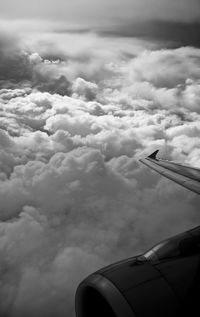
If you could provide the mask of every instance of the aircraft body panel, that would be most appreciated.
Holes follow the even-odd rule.
[[[152,169],[156,171],[160,174],[170,179],[184,187],[198,194],[200,194],[200,169],[187,166],[165,160],[158,159],[153,154],[148,157],[144,159],[140,159],[140,163],[141,162]],[[157,155],[157,150],[156,153]]]

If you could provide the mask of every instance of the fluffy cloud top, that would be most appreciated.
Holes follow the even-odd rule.
[[[113,261],[139,253],[164,238],[199,224],[199,198],[194,194],[159,176],[138,163],[138,158],[158,148],[162,149],[161,154],[168,158],[200,167],[200,88],[199,49],[184,47],[176,49],[161,49],[160,44],[131,40],[125,44],[124,39],[105,39],[83,33],[82,42],[89,37],[90,47],[77,44],[69,48],[57,39],[56,49],[43,41],[42,48],[33,43],[29,48],[4,36],[0,48],[1,59],[0,120],[0,272],[0,315],[12,317],[28,315],[32,317],[74,316],[74,293],[79,282],[88,274]]]

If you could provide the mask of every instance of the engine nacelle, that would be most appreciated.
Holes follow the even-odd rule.
[[[157,317],[188,316],[192,316],[197,308],[199,312],[200,288],[199,268],[200,254],[199,244],[200,242],[200,227],[199,227],[162,242],[141,256],[137,257],[133,257],[109,266],[100,270],[86,278],[79,286],[76,293],[76,300],[75,304],[77,317]]]

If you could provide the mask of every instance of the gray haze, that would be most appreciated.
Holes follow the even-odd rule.
[[[166,20],[189,22],[199,20],[200,16],[200,4],[198,0],[139,0],[141,1],[133,0],[108,0],[77,0],[73,1],[69,0],[37,0],[33,1],[21,0],[1,0],[0,7],[0,15],[2,18],[27,19],[44,19],[57,21],[64,20],[66,24],[80,24],[98,26],[111,25],[116,23],[133,22],[139,20],[155,20],[159,19]]]

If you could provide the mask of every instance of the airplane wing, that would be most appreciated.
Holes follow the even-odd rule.
[[[170,179],[188,189],[198,194],[200,194],[200,169],[196,168],[194,168],[177,163],[165,160],[159,159],[157,158],[157,154],[160,150],[157,150],[147,157],[143,159],[140,159],[140,163],[141,162],[162,175]]]

